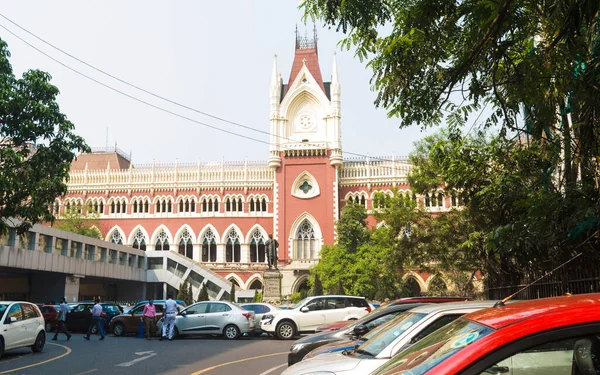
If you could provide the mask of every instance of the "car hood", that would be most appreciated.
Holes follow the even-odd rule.
[[[341,352],[345,350],[353,350],[356,346],[360,345],[365,341],[359,340],[343,340],[337,342],[331,343],[317,348],[309,352],[309,358],[313,358],[314,356],[318,356],[330,353],[336,353]]]
[[[354,322],[349,320],[347,321],[339,321],[324,325],[318,327],[316,331],[324,331],[339,330],[348,326]]]
[[[304,344],[322,341],[335,341],[350,338],[342,332],[344,331],[329,331],[327,332],[323,332],[310,335],[297,340],[294,344]]]
[[[360,359],[347,356],[340,353],[329,353],[331,354],[323,355],[318,357],[307,359],[295,364],[287,369],[282,375],[297,375],[304,374],[316,371],[328,371],[335,372],[352,371],[360,363]]]

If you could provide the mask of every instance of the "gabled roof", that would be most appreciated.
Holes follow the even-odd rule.
[[[302,68],[304,63],[305,63],[309,71],[325,94],[325,89],[319,64],[318,57],[318,53],[316,47],[312,48],[308,48],[304,49],[298,48],[296,50],[293,64],[288,83],[288,88],[295,81]]]

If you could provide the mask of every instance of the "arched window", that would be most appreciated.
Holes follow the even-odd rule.
[[[226,245],[226,253],[225,262],[241,262],[241,250],[238,233],[234,229],[229,233]]]
[[[268,211],[267,210],[267,202],[265,198],[263,198],[261,204],[261,210],[264,212]]]
[[[168,237],[165,231],[166,230],[162,230],[157,237],[157,241],[155,246],[155,250],[168,250],[170,249]]]
[[[407,293],[408,293],[407,297],[413,297],[420,296],[421,294],[421,289],[419,284],[415,278],[411,277],[410,277],[406,280],[405,284],[405,288]]]
[[[366,199],[364,195],[362,195],[360,200],[360,204],[366,207]]]
[[[317,258],[317,242],[315,238],[314,228],[308,219],[304,219],[297,230],[295,244],[295,259],[304,259],[308,260]]]
[[[254,212],[255,210],[255,199],[253,198],[251,198],[249,204],[249,208],[250,212]]]
[[[121,234],[118,230],[114,230],[111,236],[110,241],[112,243],[123,245],[123,239]]]
[[[215,236],[211,229],[208,229],[204,236],[202,244],[202,262],[216,262],[217,258],[217,252],[216,245]]]
[[[132,206],[133,212],[133,213],[137,213],[138,211],[138,203],[136,199],[133,203],[133,208]]]
[[[113,202],[112,200],[110,212],[112,214],[116,213],[116,208],[114,200]]]
[[[260,263],[265,263],[265,251],[264,238],[260,230],[256,229],[253,233],[250,245],[250,262],[253,263],[257,262]]]
[[[191,236],[186,228],[181,235],[180,237],[179,246],[179,254],[185,255],[187,257],[191,259],[193,259],[193,248]]]
[[[144,204],[144,208],[143,212],[146,213],[150,212],[149,211],[149,201],[147,200],[145,200]]]
[[[238,288],[240,288],[240,286],[236,279],[234,278],[232,278],[228,280],[229,282],[233,284]]]
[[[243,206],[242,199],[240,198],[238,198],[237,203],[237,211],[239,212],[243,212]]]
[[[256,279],[250,284],[249,289],[252,290],[262,290],[263,288],[263,284],[260,280]]]
[[[430,204],[431,202],[431,207],[435,207],[437,204],[437,198],[435,193],[434,191],[431,195],[431,199]]]
[[[231,202],[229,198],[227,198],[225,204],[225,208],[226,212],[230,212],[231,210]]]
[[[133,243],[132,247],[137,249],[144,250],[145,252],[146,248],[145,237],[141,230],[140,231],[139,228],[134,237]]]
[[[424,203],[425,207],[430,207],[431,205],[429,194],[430,193],[425,193],[424,198]]]
[[[437,202],[439,207],[442,207],[444,202],[443,201],[443,195],[440,191],[438,194],[438,198]]]

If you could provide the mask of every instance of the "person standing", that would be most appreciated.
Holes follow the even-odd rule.
[[[57,326],[54,337],[53,336],[52,340],[57,340],[58,334],[62,332],[67,336],[67,341],[71,339],[71,335],[66,328],[65,324],[68,311],[68,308],[66,303],[66,299],[64,297],[60,299],[60,303],[58,311],[58,317]]]
[[[101,336],[100,340],[104,340],[105,337],[103,327],[102,321],[103,317],[102,318],[103,312],[102,306],[100,303],[100,298],[95,299],[96,304],[92,307],[92,316],[90,324],[88,328],[87,336],[84,336],[84,339],[89,340],[93,325],[96,326]]]
[[[150,340],[151,335],[157,330],[155,326],[156,322],[156,309],[153,303],[153,300],[149,300],[145,307],[144,307],[142,316],[145,329],[145,335],[147,340]]]
[[[173,300],[171,294],[167,294],[167,299],[165,303],[165,307],[164,320],[162,328],[162,335],[160,341],[166,338],[171,342],[173,335],[176,315],[179,310],[177,303]]]
[[[279,245],[277,240],[273,239],[273,235],[269,233],[269,239],[266,241],[265,246],[265,250],[268,260],[268,267],[270,270],[273,265],[276,270],[278,270],[278,264],[277,266],[278,257],[278,253],[277,255]]]

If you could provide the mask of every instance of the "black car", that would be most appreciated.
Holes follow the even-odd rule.
[[[335,331],[327,331],[304,337],[294,342],[288,355],[288,367],[302,360],[306,354],[315,349],[324,345],[333,343],[337,341],[348,340],[355,336],[360,336],[366,333],[373,328],[378,326],[390,320],[399,314],[415,307],[423,305],[423,303],[416,303],[412,304],[408,304],[392,306],[382,310],[368,314],[343,329]]]
[[[70,311],[67,313],[66,322],[65,321],[66,326],[69,331],[74,331],[87,332],[92,317],[91,310],[95,303],[87,302],[77,304],[73,304]],[[109,323],[112,318],[120,314],[120,311],[116,305],[111,303],[101,303],[103,311],[106,315],[104,318],[104,330],[107,331],[109,327]],[[92,329],[92,333],[95,334],[97,329],[95,325]]]

